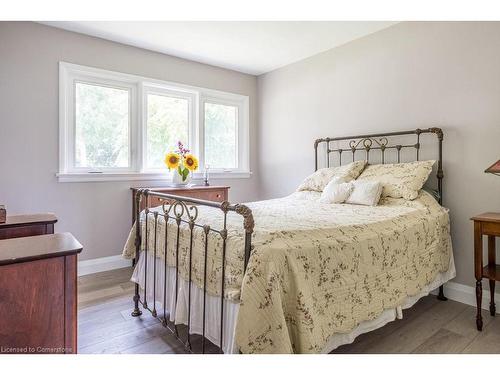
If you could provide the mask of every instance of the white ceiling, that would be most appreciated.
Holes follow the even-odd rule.
[[[324,21],[320,22],[304,21],[257,21],[253,22],[195,21],[188,22],[174,21],[61,21],[59,22],[43,22],[44,24],[113,41],[217,66],[255,75],[259,75],[346,43],[390,26],[396,22],[364,21]]]

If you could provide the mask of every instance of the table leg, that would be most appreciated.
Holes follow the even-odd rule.
[[[476,300],[477,306],[476,325],[478,330],[481,331],[483,325],[481,313],[482,293],[482,270],[483,266],[482,261],[482,239],[481,222],[474,222],[474,266],[476,282]]]
[[[480,280],[476,281],[476,298],[477,306],[476,325],[478,330],[482,332],[482,328],[483,324],[481,312],[482,294],[482,282],[483,281]]]
[[[488,265],[494,267],[495,267],[496,263],[496,255],[495,236],[488,236]],[[490,314],[491,316],[495,316],[496,311],[494,298],[495,292],[495,280],[491,279],[489,280],[490,292]]]
[[[495,301],[494,303],[495,285],[495,280],[491,280],[490,278],[489,282],[490,290],[490,297],[491,295],[490,304],[490,314],[491,316],[495,316],[496,312]]]

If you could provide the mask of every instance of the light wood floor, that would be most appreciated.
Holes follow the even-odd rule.
[[[78,283],[78,301],[79,305],[78,324],[78,353],[185,353],[183,346],[155,319],[147,311],[139,318],[131,318],[133,285],[130,281],[131,267],[80,277]],[[483,332],[478,332],[475,327],[475,308],[454,301],[440,302],[433,296],[423,297],[414,307],[404,311],[404,319],[394,321],[375,331],[359,336],[354,343],[340,347],[333,353],[500,353],[500,315],[492,318],[486,310],[483,311]]]

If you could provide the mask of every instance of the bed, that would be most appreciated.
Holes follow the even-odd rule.
[[[415,200],[385,197],[375,207],[340,204],[327,204],[319,202],[320,192],[299,191],[283,198],[237,205],[215,203],[140,190],[136,197],[137,201],[150,194],[170,200],[164,206],[139,212],[124,249],[124,257],[137,259],[132,279],[136,284],[133,316],[141,315],[141,306],[163,322],[190,350],[205,352],[207,340],[225,353],[328,353],[340,345],[352,342],[358,335],[372,330],[402,316],[402,311],[433,290],[439,287],[439,298],[445,300],[442,285],[455,276],[450,236],[448,211],[442,207],[442,132],[437,128],[362,136],[318,139],[314,144],[316,170],[319,165],[318,153],[323,145],[325,167],[335,162],[341,164],[363,152],[368,161],[377,150],[380,155],[379,162],[385,163],[391,151],[396,162],[401,162],[404,149],[412,150],[418,160],[422,151],[421,140],[422,135],[436,135],[438,163],[435,175],[437,188],[433,194],[422,189]],[[416,137],[416,142],[390,144],[390,138],[399,140],[406,136]],[[179,329],[182,325],[186,328],[182,334]]]

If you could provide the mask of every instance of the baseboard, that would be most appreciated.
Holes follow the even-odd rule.
[[[81,276],[100,272],[123,268],[131,266],[131,260],[125,259],[120,255],[104,257],[94,259],[79,261],[78,264],[78,276]]]
[[[444,293],[446,297],[452,300],[476,307],[476,303],[475,288],[470,286],[465,285],[453,282],[448,282],[444,284]],[[483,288],[482,308],[485,310],[489,310],[490,298],[490,291]],[[500,301],[500,294],[495,293],[495,301]],[[437,294],[437,291],[435,291],[431,294]]]

